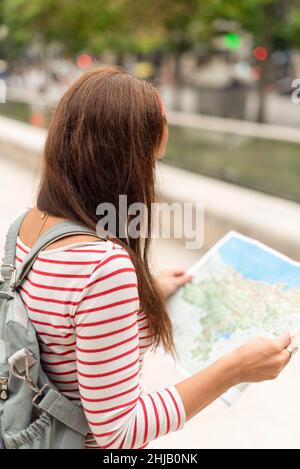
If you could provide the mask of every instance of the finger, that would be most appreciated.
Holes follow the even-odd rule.
[[[279,338],[275,339],[275,342],[279,345],[281,349],[283,349],[289,346],[292,340],[290,333],[286,332],[284,332]]]
[[[185,270],[181,269],[174,269],[169,272],[176,277],[178,277],[186,274]]]
[[[283,369],[288,364],[292,356],[290,352],[284,348],[281,353],[280,357],[282,358],[283,364]]]
[[[295,354],[297,352],[299,348],[297,340],[296,341],[295,337],[292,337],[292,339],[289,347],[294,351]]]
[[[290,345],[289,343],[288,347],[283,349],[282,353],[285,353],[284,362],[284,367],[288,363],[294,354],[297,353],[298,349],[298,344],[295,338],[293,336],[291,339]]]
[[[188,274],[184,274],[180,276],[179,276],[174,279],[175,280],[177,285],[180,286],[184,285],[190,281],[192,280],[192,276]]]

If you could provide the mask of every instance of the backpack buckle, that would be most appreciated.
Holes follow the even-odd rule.
[[[31,366],[37,362],[33,355],[30,351],[24,348],[14,353],[10,358],[9,356],[8,361],[11,373],[17,378],[23,380],[34,392],[39,393],[40,390],[36,383],[33,382],[30,376],[29,370]]]
[[[52,390],[54,392],[60,397],[60,394],[47,383],[42,387],[42,388],[37,390],[35,395],[32,400],[32,404],[37,408],[40,409],[40,407],[39,405],[42,399],[44,398],[48,391]],[[48,390],[47,391],[47,392],[44,391]]]
[[[11,286],[15,281],[16,279],[16,269],[14,265],[12,264],[7,263],[3,263],[1,266],[1,275],[4,281],[10,281]]]
[[[37,362],[33,355],[30,351],[25,348],[19,350],[9,357],[8,361],[12,374],[17,378],[24,380],[29,378],[29,368]]]

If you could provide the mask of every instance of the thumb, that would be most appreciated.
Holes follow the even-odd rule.
[[[283,349],[289,346],[292,340],[292,338],[289,332],[284,332],[281,336],[274,340],[276,341],[279,346]]]

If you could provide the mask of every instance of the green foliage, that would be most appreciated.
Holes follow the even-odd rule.
[[[24,47],[37,37],[47,42],[55,40],[63,43],[67,52],[74,53],[89,47],[90,38],[95,32],[109,30],[113,30],[120,16],[118,10],[114,4],[118,2],[100,0],[4,0],[4,5],[3,10],[5,23],[10,27],[11,33],[11,41],[17,48]]]
[[[270,38],[271,45],[275,47],[300,47],[300,0],[216,0],[198,0],[198,14],[206,26],[205,28],[206,38],[211,37],[214,33],[213,25],[216,18],[220,18],[238,22],[242,30],[249,32],[254,36],[254,41],[258,44],[263,42],[266,35]],[[268,21],[266,26],[266,16]]]
[[[34,40],[46,43],[57,41],[63,44],[65,52],[73,54],[86,50],[96,54],[109,48],[121,53],[128,51],[141,52],[150,52],[159,48],[168,51],[182,51],[200,43],[208,43],[216,33],[215,19],[226,19],[235,21],[244,30],[253,34],[256,43],[260,43],[266,35],[264,20],[267,9],[273,12],[269,22],[268,33],[270,40],[274,46],[300,47],[300,0],[94,0],[0,0],[0,19],[11,28],[8,40],[10,55],[17,55]]]

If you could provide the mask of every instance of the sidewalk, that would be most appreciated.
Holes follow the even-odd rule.
[[[38,181],[36,177],[25,168],[18,165],[13,164],[7,160],[3,154],[0,154],[0,201],[1,199],[0,237],[1,255],[5,238],[5,233],[9,223],[28,206],[32,205],[35,190]]]
[[[189,422],[182,431],[171,434],[152,442],[150,446],[154,448],[300,448],[300,353],[298,353],[278,380],[250,386],[240,401],[231,408],[226,407],[220,400],[214,403]],[[1,205],[0,234],[1,254],[3,249],[4,236],[9,222],[25,208],[33,203],[33,195],[38,179],[27,170],[8,162],[0,154],[0,191]],[[180,381],[184,377],[159,353],[147,353],[145,359],[143,378],[145,391],[156,391],[167,385]],[[188,267],[197,259],[193,253],[184,251],[176,242],[163,241],[156,244],[156,265],[162,268],[179,266]]]

